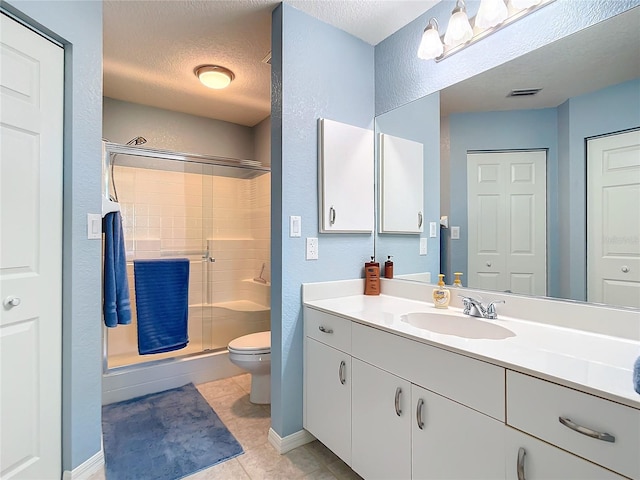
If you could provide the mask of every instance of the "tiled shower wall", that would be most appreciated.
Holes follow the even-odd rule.
[[[123,166],[115,166],[114,176],[118,197],[122,210],[125,244],[127,255],[131,299],[134,306],[133,260],[137,258],[158,258],[185,257],[190,259],[189,306],[227,302],[250,301],[269,308],[269,296],[256,294],[256,289],[248,287],[247,281],[259,276],[263,263],[266,267],[262,277],[270,281],[270,174],[266,173],[253,178],[237,178],[213,175],[211,166],[202,166],[199,173],[185,172]],[[109,356],[123,354],[137,343],[134,329],[109,329]],[[209,346],[202,344],[203,327],[200,315],[190,315],[189,334],[191,347],[198,351]],[[173,170],[181,166],[176,162],[168,162]],[[214,261],[201,258],[207,253]]]

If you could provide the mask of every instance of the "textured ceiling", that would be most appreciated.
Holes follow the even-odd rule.
[[[270,0],[140,1],[106,0],[104,6],[104,95],[116,99],[252,126],[270,115],[270,66],[261,61],[270,51],[271,25],[271,12],[279,2]],[[421,1],[371,0],[290,0],[292,6],[375,45],[432,7],[438,0]],[[236,78],[226,90],[211,90],[201,85],[194,74],[194,68],[203,64],[221,65],[233,71]]]
[[[442,117],[457,112],[496,111],[555,107],[565,102],[568,98],[598,90],[605,87],[640,77],[640,6],[629,11],[564,38],[441,91],[441,111]],[[506,97],[511,89],[543,88],[540,93],[531,97]]]

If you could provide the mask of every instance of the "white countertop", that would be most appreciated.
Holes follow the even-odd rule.
[[[516,371],[529,374],[636,408],[640,410],[640,395],[634,391],[632,383],[633,364],[640,353],[640,342],[632,340],[502,316],[498,311],[499,319],[487,320],[471,317],[474,321],[494,323],[513,332],[513,336],[502,339],[479,339],[438,333],[415,327],[401,320],[401,315],[413,312],[430,312],[453,316],[463,314],[459,308],[435,309],[432,304],[388,295],[371,296],[353,295],[344,297],[305,301],[304,305],[366,325],[498,365]]]

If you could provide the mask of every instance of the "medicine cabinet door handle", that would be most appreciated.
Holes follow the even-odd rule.
[[[324,333],[331,334],[333,333],[333,329],[329,328],[325,328],[324,326],[319,326],[319,331],[323,332]]]
[[[329,219],[330,225],[333,225],[335,223],[336,215],[336,211],[334,207],[332,206],[331,205],[329,212]]]
[[[418,212],[418,228],[421,228],[422,226],[423,220],[423,216],[422,212]]]
[[[424,430],[424,423],[422,417],[422,413],[424,402],[425,401],[421,398],[420,398],[417,403],[416,416],[417,425],[420,430]]]
[[[400,406],[400,398],[402,391],[401,387],[397,387],[395,395],[395,411],[397,415],[397,416],[401,416],[402,412]]]
[[[558,421],[565,426],[577,432],[590,437],[600,440],[613,443],[615,442],[615,436],[607,433],[599,432],[583,426],[581,426],[573,422],[568,418],[560,416]]]
[[[522,447],[520,447],[518,451],[517,462],[517,479],[520,480],[526,480],[525,477],[525,462],[526,450]]]
[[[346,381],[345,371],[346,369],[346,365],[345,361],[341,361],[339,369],[339,379],[341,384],[344,385]]]

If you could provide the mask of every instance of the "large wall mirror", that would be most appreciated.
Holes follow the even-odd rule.
[[[424,144],[424,170],[425,228],[421,234],[399,235],[380,233],[376,234],[376,254],[379,259],[394,254],[397,277],[414,280],[435,280],[440,270],[451,284],[454,272],[463,272],[463,284],[472,288],[601,303],[640,309],[640,86],[640,6],[522,56],[493,69],[377,117],[375,135],[388,134]],[[438,236],[431,238],[429,224],[438,222]],[[447,216],[448,228],[440,228],[440,216]],[[427,255],[420,249],[427,241]],[[523,95],[541,89],[534,95]]]

